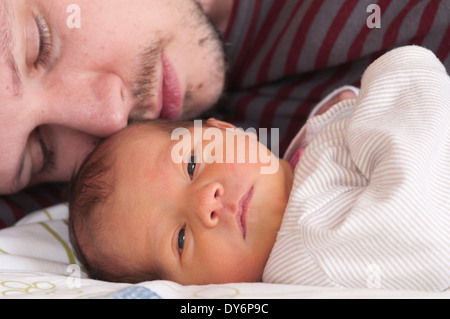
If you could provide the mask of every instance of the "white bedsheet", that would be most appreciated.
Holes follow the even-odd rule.
[[[89,279],[83,271],[77,265],[68,237],[67,216],[69,211],[64,203],[29,215],[20,221],[17,225],[0,231],[0,298],[152,298],[156,299],[161,298],[434,298],[445,299],[450,298],[450,293],[431,293],[411,291],[391,291],[371,289],[347,289],[259,283],[235,283],[219,285],[193,286],[182,286],[176,283],[168,281],[153,281],[136,284],[112,283]]]

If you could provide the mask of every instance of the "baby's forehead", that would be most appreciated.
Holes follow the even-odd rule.
[[[163,123],[150,121],[146,122],[134,123],[111,137],[107,141],[104,150],[110,157],[114,157],[117,159],[123,158],[128,153],[144,152],[144,149],[153,151],[160,150],[173,140],[173,133],[180,129],[188,130],[190,122],[175,121],[171,123],[164,121]]]
[[[169,128],[160,125],[152,124],[144,122],[145,123],[134,124],[129,126],[118,133],[114,137],[113,143],[126,144],[130,142],[139,140],[146,139],[158,136],[158,138],[165,138],[165,135],[170,139],[170,134],[163,134],[164,133],[169,133]]]

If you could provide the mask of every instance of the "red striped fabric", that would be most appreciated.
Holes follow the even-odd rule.
[[[285,67],[285,73],[289,74],[293,73],[293,70],[296,70],[300,55],[303,49],[306,37],[309,31],[311,26],[314,19],[318,13],[320,8],[324,2],[323,0],[319,0],[317,1],[313,1],[299,27],[289,50],[288,57]]]
[[[64,200],[62,194],[65,184],[61,183],[56,184],[48,184],[37,186],[22,191],[17,194],[0,196],[0,229],[13,225],[14,223],[22,218],[29,213],[34,211],[60,203]]]
[[[274,24],[278,21],[280,13],[287,0],[280,0],[273,4],[266,18],[263,23],[261,30],[257,35],[254,40],[250,50],[243,52],[246,56],[244,61],[253,61],[256,57],[262,48],[269,34],[273,28]],[[242,85],[243,76],[247,73],[251,65],[250,63],[243,63],[242,68],[238,68],[239,72],[238,78],[236,81],[238,85]]]
[[[317,96],[322,96],[327,89],[344,77],[349,70],[351,64],[345,64],[337,68],[333,76],[313,89],[310,93],[308,97],[307,101],[312,100],[318,100]],[[280,149],[286,150],[290,143],[293,137],[295,136],[299,129],[297,123],[293,122],[290,122],[286,135],[282,140],[280,144]],[[306,102],[298,106],[294,114],[294,117],[306,118],[308,114],[304,111],[311,109],[311,105],[307,105],[310,107],[305,107]]]
[[[5,197],[4,200],[5,204],[9,207],[11,213],[15,220],[18,220],[25,216],[25,212],[22,208],[7,197]]]
[[[258,93],[256,90],[244,96],[236,103],[237,107],[237,110],[235,114],[234,120],[238,121],[239,122],[245,121],[246,117],[245,114],[248,106],[257,96],[258,98]]]
[[[303,124],[311,108],[336,87],[348,84],[358,85],[365,68],[375,59],[393,47],[411,44],[429,46],[449,69],[450,37],[449,21],[450,11],[450,3],[442,0],[412,0],[404,1],[382,0],[292,0],[286,1],[264,0],[235,1],[233,13],[233,24],[228,31],[226,39],[231,48],[231,69],[227,95],[229,103],[223,106],[227,111],[229,120],[245,125],[280,128],[280,150],[281,154]],[[366,21],[370,14],[366,9],[370,4],[377,4],[380,8],[381,28],[368,28]]]
[[[363,49],[364,45],[366,42],[367,38],[372,30],[371,28],[361,28],[358,34],[350,46],[347,57],[347,60],[350,61],[357,58],[361,56]],[[380,8],[381,14],[382,17],[391,3],[393,1],[392,0],[381,0],[377,2],[377,4]]]
[[[297,81],[292,83],[289,85],[284,86],[278,91],[276,99],[274,100],[265,107],[263,111],[263,115],[260,123],[260,127],[274,127],[274,121],[275,115],[277,110],[280,106],[292,93],[298,86],[302,86],[300,85],[312,79],[312,74],[310,73],[301,78]]]
[[[234,0],[234,4],[229,19],[229,24],[224,34],[224,38],[227,39],[229,39],[231,35],[232,27],[235,23],[237,14],[238,13],[238,9],[240,6],[240,0]]]
[[[269,67],[272,65],[274,56],[276,50],[279,46],[281,40],[282,40],[290,26],[300,7],[305,1],[299,1],[296,5],[294,9],[289,17],[286,21],[284,26],[270,50],[263,60],[261,67],[258,74],[258,78],[261,83],[263,83],[268,80],[268,75]]]
[[[436,53],[437,57],[442,61],[448,61],[448,57],[450,52],[450,40],[449,42],[450,36],[450,24],[447,29],[440,45]],[[448,72],[448,68],[447,66],[447,70]]]
[[[34,189],[29,192],[30,197],[41,207],[48,207],[52,205],[52,201],[45,197],[44,194],[37,192],[36,189]]]
[[[417,32],[412,41],[411,39],[410,44],[422,45],[423,40],[430,31],[432,26],[438,9],[440,4],[441,0],[433,0],[435,1],[430,1],[424,10],[418,27]]]
[[[398,36],[398,34],[403,22],[407,15],[416,5],[420,3],[421,0],[410,0],[407,4],[398,15],[391,25],[388,28],[385,35],[383,44],[383,48],[389,47],[395,44]]]
[[[358,0],[350,0],[344,2],[341,8],[339,8],[338,12],[335,17],[327,32],[327,34],[321,45],[316,58],[315,67],[317,70],[328,65],[328,62],[331,51],[335,44],[337,39],[341,32],[346,22],[358,3]]]
[[[252,15],[248,29],[245,38],[244,43],[248,44],[253,42],[251,40],[254,36],[256,29],[261,8],[261,0],[257,0],[254,6]],[[231,72],[230,78],[235,79],[237,74],[239,74],[243,67],[245,57],[246,53],[250,51],[248,47],[242,47],[237,59],[235,63],[235,67]]]

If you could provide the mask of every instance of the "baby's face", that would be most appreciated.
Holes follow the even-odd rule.
[[[267,158],[254,161],[245,156],[245,163],[239,163],[235,160],[225,159],[232,151],[237,154],[239,146],[245,145],[246,154],[262,147],[267,157],[269,151],[250,136],[225,129],[226,124],[211,119],[201,130],[203,134],[211,126],[220,128],[223,136],[212,141],[193,128],[182,138],[172,140],[170,133],[160,128],[142,125],[129,129],[116,144],[117,156],[114,168],[114,191],[105,207],[107,219],[104,223],[108,233],[108,243],[128,264],[141,269],[157,269],[164,279],[171,280],[184,284],[199,284],[253,281],[259,281],[277,235],[292,185],[292,171],[287,162],[280,160],[277,170],[268,174],[262,172],[272,163],[267,163]],[[279,161],[274,155],[270,154],[271,161]],[[223,156],[219,152],[222,146]]]

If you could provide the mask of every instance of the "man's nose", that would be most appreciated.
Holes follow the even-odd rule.
[[[121,79],[117,75],[110,73],[88,74],[83,74],[71,76],[72,82],[63,83],[54,88],[53,95],[49,97],[49,110],[47,123],[61,125],[67,127],[92,135],[99,137],[107,137],[116,132],[126,127],[128,123],[128,118],[131,107],[131,101],[127,101],[124,97],[124,85]]]
[[[196,195],[194,199],[194,209],[197,217],[205,227],[211,228],[216,227],[218,223],[222,213],[223,209],[222,197],[224,193],[223,186],[219,183],[213,182],[203,186],[201,189],[196,191]]]

